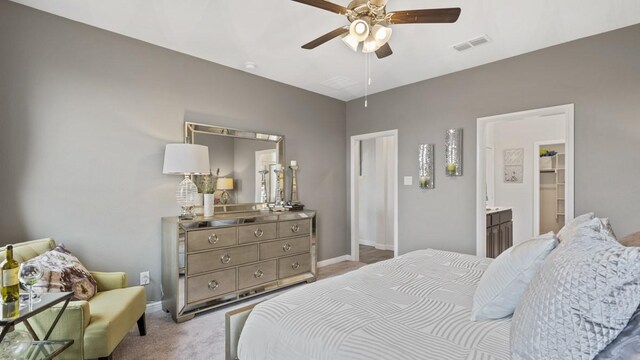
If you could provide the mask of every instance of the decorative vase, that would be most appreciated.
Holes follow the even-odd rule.
[[[214,214],[214,194],[204,194],[204,216],[207,217],[212,217]]]
[[[202,193],[198,193],[196,197],[196,202],[194,208],[194,210],[195,214],[199,216],[203,215],[204,211],[203,205],[204,203],[204,194]]]

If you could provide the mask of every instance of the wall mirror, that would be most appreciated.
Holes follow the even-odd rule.
[[[185,122],[185,142],[203,145],[209,147],[209,157],[211,165],[212,181],[215,191],[216,211],[235,211],[258,210],[266,208],[266,204],[274,202],[276,197],[277,179],[275,171],[277,164],[284,169],[284,136],[190,122]]]

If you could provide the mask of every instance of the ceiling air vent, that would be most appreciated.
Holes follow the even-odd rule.
[[[472,45],[467,42],[462,42],[464,43],[458,43],[460,44],[453,45],[453,48],[459,51],[463,51],[468,49],[472,47]]]
[[[458,51],[463,51],[471,48],[477,46],[484,44],[489,42],[489,39],[487,35],[484,35],[477,37],[464,42],[453,45],[453,48],[457,50]]]
[[[351,79],[344,76],[335,76],[320,83],[321,85],[337,90],[345,89],[346,88],[357,84],[356,82]]]

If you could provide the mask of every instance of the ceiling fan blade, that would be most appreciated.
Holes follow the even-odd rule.
[[[424,23],[453,23],[457,21],[461,12],[461,8],[444,8],[440,9],[427,9],[415,10],[395,11],[388,14],[389,24],[401,24]]]
[[[327,1],[321,0],[291,0],[293,1],[311,6],[315,7],[332,12],[342,15],[346,15],[348,11],[345,7]]]
[[[388,43],[385,43],[385,44],[375,51],[377,58],[380,59],[384,58],[393,54],[393,52]]]
[[[326,34],[321,36],[314,40],[302,46],[302,48],[307,49],[313,49],[320,45],[321,45],[330,40],[334,38],[349,32],[349,29],[345,27],[340,27]]]

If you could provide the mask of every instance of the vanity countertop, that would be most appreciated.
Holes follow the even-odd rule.
[[[490,207],[486,207],[486,214],[492,214],[504,211],[510,210],[513,208],[509,207],[503,207],[497,206],[494,206]]]

